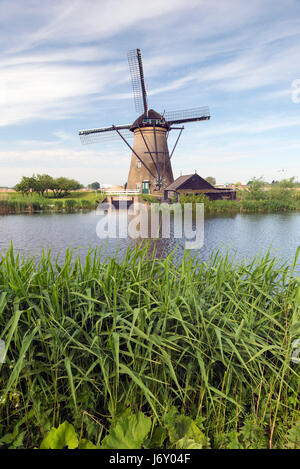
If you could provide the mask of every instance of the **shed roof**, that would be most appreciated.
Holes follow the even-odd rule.
[[[196,173],[188,175],[183,175],[179,177],[165,189],[168,191],[175,191],[181,189],[188,189],[190,185],[191,187],[189,188],[198,189],[216,189],[211,184],[201,177]]]

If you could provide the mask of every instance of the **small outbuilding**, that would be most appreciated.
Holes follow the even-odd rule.
[[[183,175],[179,177],[165,189],[164,194],[164,198],[167,199],[175,195],[179,196],[183,194],[188,195],[196,195],[203,194],[211,200],[225,199],[232,200],[236,200],[236,191],[232,189],[217,188],[212,185],[196,173],[188,175]]]

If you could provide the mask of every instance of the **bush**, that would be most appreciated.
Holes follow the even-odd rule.
[[[65,202],[65,208],[67,212],[74,212],[77,205],[77,204],[76,200],[70,199],[66,199]]]
[[[191,194],[183,194],[181,195],[180,196],[180,203],[204,203],[205,205],[209,205],[210,201],[211,202],[209,198],[203,194],[197,194],[199,195]]]
[[[54,206],[55,210],[58,211],[62,211],[64,207],[63,201],[55,201]]]
[[[84,199],[82,200],[81,201],[81,208],[84,210],[91,210],[93,207],[93,205],[91,201]]]

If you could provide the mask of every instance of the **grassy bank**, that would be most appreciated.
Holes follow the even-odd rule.
[[[189,447],[202,438],[202,447],[223,448],[282,448],[300,445],[299,365],[291,361],[293,341],[300,337],[300,286],[293,274],[293,267],[281,266],[268,255],[245,264],[236,264],[214,252],[208,264],[195,262],[186,255],[177,269],[171,256],[163,260],[149,258],[147,247],[128,252],[122,261],[111,259],[101,263],[96,251],[91,252],[82,263],[67,252],[64,263],[60,266],[46,253],[36,266],[33,260],[22,260],[10,250],[0,261],[0,338],[5,341],[8,350],[5,364],[0,365],[0,446],[5,447],[38,447],[51,428],[67,421],[73,424],[79,435],[100,446],[108,432],[119,434],[115,448],[126,438],[124,419],[139,430],[140,418],[147,418],[147,439],[133,447]]]
[[[36,194],[27,196],[23,196],[17,193],[0,193],[0,215],[7,214],[31,213],[43,211],[48,212],[62,212],[64,211],[68,213],[83,210],[94,210],[105,196],[103,194],[96,192],[74,192],[63,198],[54,198],[53,196],[43,197]]]
[[[206,197],[202,195],[198,196],[190,195],[185,195],[181,196],[180,201],[182,203],[204,203],[205,213],[211,215],[225,213],[271,213],[291,211],[300,211],[300,192],[298,191],[287,189],[274,189],[269,191],[259,191],[258,193],[254,193],[243,191],[237,192],[237,200],[221,200],[211,201]]]
[[[182,195],[180,199],[181,203],[205,203],[205,213],[208,215],[243,213],[271,213],[300,210],[300,192],[289,189],[274,189],[269,191],[249,192],[242,191],[238,192],[237,200],[221,200],[211,201],[206,197],[202,195],[198,196],[192,195]],[[0,215],[7,214],[31,213],[44,211],[47,212],[65,212],[70,213],[82,210],[94,210],[106,195],[99,192],[73,192],[63,198],[56,199],[52,196],[47,197],[43,197],[36,194],[24,196],[18,193],[0,193]],[[139,199],[144,203],[150,204],[159,202],[161,198],[149,195],[141,194]]]

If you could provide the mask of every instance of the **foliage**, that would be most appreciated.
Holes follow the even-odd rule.
[[[267,213],[296,210],[300,210],[300,193],[290,189],[283,189],[278,186],[272,186],[269,190],[263,191],[259,182],[256,181],[249,191],[239,191],[238,196],[239,200],[218,200],[212,201],[203,194],[196,195],[192,194],[181,195],[180,200],[181,203],[190,203],[194,204],[199,203],[204,203],[205,214],[209,215],[229,213],[252,213],[263,212]]]
[[[180,197],[180,202],[183,203],[203,203],[207,206],[209,205],[210,201],[208,197],[206,195],[202,194],[197,195],[193,194],[182,194]]]
[[[13,213],[17,214],[26,212],[45,211],[49,212],[54,211],[63,211],[72,206],[71,211],[86,210],[92,210],[96,208],[100,202],[106,195],[92,192],[73,192],[67,195],[62,199],[56,199],[52,197],[44,197],[35,193],[28,197],[24,197],[17,193],[10,193],[1,199],[0,200],[0,215],[4,214]],[[67,203],[67,200],[73,200],[70,205]]]
[[[88,187],[89,189],[96,190],[100,189],[100,183],[98,182],[94,182],[88,185]]]
[[[142,446],[179,448],[188,447],[261,447],[284,448],[290,445],[298,446],[299,394],[299,366],[291,361],[292,343],[300,335],[300,284],[294,275],[298,257],[290,268],[269,255],[236,264],[229,253],[214,252],[208,263],[203,263],[186,253],[178,266],[175,254],[159,259],[150,256],[149,245],[127,250],[123,259],[114,258],[103,260],[98,250],[92,250],[83,262],[69,251],[61,265],[45,251],[40,260],[22,258],[11,249],[0,258],[0,338],[5,341],[7,348],[6,362],[0,365],[0,444],[4,447],[16,446],[30,448],[38,446],[51,430],[65,421],[72,423],[79,437],[92,441],[99,448],[104,441],[143,434]],[[144,430],[125,432],[128,421]],[[125,418],[128,407],[135,416],[141,411],[145,417]],[[145,429],[149,427],[149,418],[153,424],[147,436]]]
[[[15,186],[15,190],[25,195],[36,193],[43,197],[45,193],[51,190],[55,197],[63,197],[70,193],[71,191],[75,191],[83,187],[79,182],[73,179],[69,179],[64,177],[60,177],[55,179],[50,176],[46,174],[41,175],[37,174],[36,176],[28,177],[23,176],[21,181]]]
[[[57,428],[52,427],[50,432],[40,445],[40,449],[65,449],[63,448],[72,449],[96,449],[96,447],[93,443],[88,440],[84,439],[80,441],[77,435],[73,426],[66,421]]]
[[[216,179],[214,177],[210,176],[206,177],[205,180],[209,183],[214,186],[216,185]]]
[[[209,448],[210,446],[209,440],[203,433],[196,424],[190,417],[183,415],[178,414],[175,410],[175,415],[171,413],[171,418],[168,414],[165,418],[166,426],[167,426],[170,443],[170,447],[177,449],[198,449]]]
[[[292,177],[288,179],[283,179],[280,181],[272,181],[272,185],[277,186],[281,188],[293,188],[300,187],[300,182],[296,181],[296,177]]]
[[[290,449],[300,449],[300,420],[297,422],[296,422],[294,426],[288,431],[287,435],[287,439],[288,441],[286,446]]]
[[[173,408],[165,417],[164,422],[155,426],[151,432],[154,422],[151,417],[147,417],[141,412],[134,414],[128,409],[112,423],[107,434],[102,441],[98,449],[129,449],[154,448],[197,449],[209,448],[209,442],[193,420],[189,417],[178,414],[177,410]],[[51,428],[49,434],[45,437],[40,445],[40,449],[97,449],[97,446],[93,444],[90,440],[80,438],[77,434],[73,425],[66,421],[57,428]]]
[[[265,198],[266,197],[266,193],[264,190],[265,184],[266,184],[263,178],[255,178],[255,176],[252,180],[247,183],[248,189],[248,190],[245,194],[245,198],[252,200],[261,200]]]
[[[254,177],[249,181],[248,180],[247,185],[250,189],[255,190],[259,190],[263,188],[266,184],[266,182],[263,177],[258,177],[260,178]]]
[[[102,449],[140,449],[144,441],[150,432],[151,424],[151,418],[144,416],[142,412],[138,412],[140,413],[127,415],[118,418],[115,424],[108,434],[104,439],[102,443]]]
[[[66,447],[69,449],[73,449],[77,448],[79,442],[75,430],[73,426],[67,422],[63,422],[57,429],[53,427],[47,437],[43,440],[41,444],[40,449],[62,449]]]
[[[77,201],[73,199],[67,199],[65,202],[65,207],[67,212],[74,212],[77,204]]]
[[[91,210],[93,207],[93,203],[91,201],[84,199],[82,199],[81,202],[81,208],[84,210]]]
[[[138,194],[139,198],[144,202],[146,202],[150,204],[154,203],[158,203],[160,202],[160,198],[155,196],[153,196],[149,194]]]

